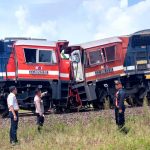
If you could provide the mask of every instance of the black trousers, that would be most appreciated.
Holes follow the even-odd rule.
[[[43,126],[44,122],[44,117],[39,115],[37,112],[36,116],[37,114],[37,125],[39,126]]]
[[[124,126],[125,122],[125,117],[124,112],[125,114],[125,108],[123,108],[121,113],[119,113],[119,109],[117,108],[115,108],[115,114],[116,126],[117,124],[119,128],[122,128]]]
[[[10,143],[14,142],[18,142],[17,135],[18,124],[19,118],[18,113],[19,112],[15,111],[17,118],[16,122],[14,119],[13,113],[10,111],[9,110],[9,115],[11,123],[10,130]]]

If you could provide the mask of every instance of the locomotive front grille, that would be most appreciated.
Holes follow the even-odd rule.
[[[138,64],[137,66],[137,70],[146,70],[147,68],[147,64]]]

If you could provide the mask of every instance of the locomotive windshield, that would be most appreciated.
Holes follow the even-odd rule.
[[[145,71],[150,68],[149,67],[148,63],[149,64],[150,62],[150,34],[134,34],[136,35],[132,35],[129,40],[129,43],[126,56],[124,65],[125,65],[127,71],[130,72],[128,71],[132,72],[136,71],[140,72]]]
[[[27,64],[28,63],[56,63],[56,55],[54,51],[50,50],[33,49],[25,48],[24,51]]]
[[[150,45],[150,36],[148,35],[134,35],[132,38],[131,44],[132,42],[132,47],[143,46],[145,46]]]

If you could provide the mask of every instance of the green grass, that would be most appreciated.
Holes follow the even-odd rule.
[[[20,124],[18,132],[18,136],[20,140],[20,144],[12,148],[9,144],[9,135],[8,137],[9,129],[9,124],[7,123],[5,128],[0,129],[0,149],[3,150],[7,149],[24,150],[150,150],[150,114],[148,109],[144,108],[144,114],[137,116],[131,115],[127,117],[126,122],[126,127],[130,129],[128,134],[126,135],[118,131],[114,121],[111,117],[107,116],[105,118],[100,116],[94,117],[91,114],[89,121],[83,122],[82,117],[77,121],[75,125],[68,125],[57,119],[56,120],[54,115],[48,116],[46,123],[44,126],[41,134],[37,133],[36,124],[28,122]]]

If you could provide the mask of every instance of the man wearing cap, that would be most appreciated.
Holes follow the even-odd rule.
[[[18,122],[19,118],[18,114],[19,108],[18,103],[16,98],[17,90],[15,86],[11,86],[9,89],[10,93],[7,98],[7,103],[9,111],[9,116],[11,121],[10,134],[10,143],[14,145],[15,144],[18,142],[17,136]]]
[[[116,126],[117,124],[119,129],[120,129],[124,126],[125,122],[124,111],[125,113],[125,107],[124,102],[125,96],[125,92],[122,86],[122,83],[118,80],[116,80],[115,83],[115,87],[117,91],[116,90],[115,99],[115,114]]]

